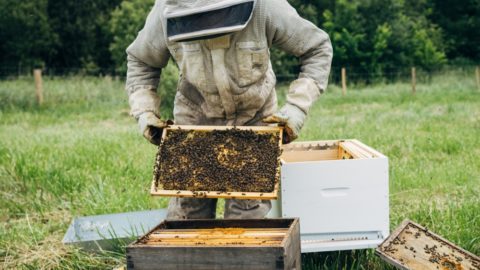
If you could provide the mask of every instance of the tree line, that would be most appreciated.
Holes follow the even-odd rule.
[[[329,33],[334,47],[334,67],[354,67],[359,72],[375,75],[381,75],[401,67],[416,66],[429,71],[447,64],[478,64],[480,60],[480,0],[294,0],[290,1],[301,15]],[[123,75],[126,69],[125,60],[125,49],[133,40],[138,32],[143,26],[145,19],[155,0],[84,0],[80,1],[68,0],[63,1],[43,0],[30,1],[0,0],[0,65],[4,67],[38,67],[88,70],[93,74],[110,74]],[[295,74],[299,71],[298,59],[273,48],[272,53],[272,63],[277,74],[284,75]]]

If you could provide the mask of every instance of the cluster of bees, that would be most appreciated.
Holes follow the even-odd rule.
[[[281,152],[278,135],[274,133],[261,133],[250,130],[243,130],[235,129],[205,131],[177,129],[168,131],[159,148],[154,174],[157,185],[162,189],[169,190],[208,191],[229,192],[272,192],[278,179],[279,159]]]
[[[440,265],[444,268],[441,269],[450,269],[454,270],[459,269],[459,264],[464,260],[459,256],[455,256],[454,253],[450,254],[444,253],[440,253],[437,249],[437,245],[431,245],[425,244],[422,252],[429,256],[427,260],[431,263]],[[383,251],[389,253],[393,255],[398,251],[398,247],[403,245],[405,249],[413,253],[413,258],[416,258],[417,251],[414,247],[406,245],[405,237],[401,237],[397,236],[393,240],[388,246],[383,247]],[[405,233],[410,235],[414,233],[408,229],[413,229],[416,231],[414,235],[415,239],[418,239],[421,235],[422,231],[426,236],[436,240],[441,243],[440,247],[443,247],[444,241],[436,236],[429,232],[427,228],[420,230],[410,225],[406,227]],[[399,258],[400,263],[405,263],[404,258]],[[472,263],[476,266],[475,261],[472,259]],[[466,254],[462,254],[468,257],[470,256]],[[462,253],[461,251],[458,252]]]

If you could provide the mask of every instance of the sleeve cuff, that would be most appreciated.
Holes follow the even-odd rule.
[[[306,114],[307,114],[310,108],[313,104],[318,98],[320,94],[320,89],[316,83],[313,79],[305,78],[299,78],[291,83],[287,97],[287,103],[294,105],[300,109]]]

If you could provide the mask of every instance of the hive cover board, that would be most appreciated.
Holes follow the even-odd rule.
[[[165,219],[167,212],[165,209],[160,209],[156,210],[152,210],[112,214],[92,216],[78,217],[74,218],[65,235],[62,241],[65,244],[74,244],[89,250],[111,250],[120,243],[125,242],[129,243],[158,225],[159,222]]]
[[[376,254],[389,263],[400,269],[413,270],[435,270],[439,269],[444,270],[480,270],[480,258],[458,247],[441,237],[421,226],[406,219],[376,250]]]
[[[300,236],[299,219],[220,219],[218,220],[167,220],[127,247],[127,265],[128,269],[142,270],[147,269],[185,269],[196,270],[219,269],[240,270],[301,269]]]
[[[213,126],[172,126],[164,130],[156,159],[151,194],[154,195],[184,197],[203,197],[207,198],[276,199],[278,190],[281,148],[281,127],[235,127]]]

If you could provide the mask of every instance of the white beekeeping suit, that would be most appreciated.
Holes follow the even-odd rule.
[[[174,103],[174,122],[181,125],[263,125],[267,123],[276,123],[285,126],[285,137],[287,142],[294,140],[298,135],[310,108],[321,93],[326,89],[332,57],[332,48],[328,35],[310,22],[301,18],[286,0],[231,0],[227,1],[199,0],[158,0],[148,17],[145,26],[127,50],[128,57],[127,88],[132,115],[139,121],[141,132],[152,143],[158,144],[162,128],[168,124],[160,119],[159,108],[160,101],[156,91],[159,81],[161,69],[165,67],[170,57],[174,59],[181,71]],[[301,71],[297,79],[292,82],[288,91],[286,105],[278,111],[275,88],[276,78],[271,66],[269,49],[272,45],[300,58]],[[169,218],[215,218],[216,199],[173,198],[169,206]],[[250,200],[227,200],[225,208],[225,218],[261,218],[267,214],[271,206],[270,201]]]

